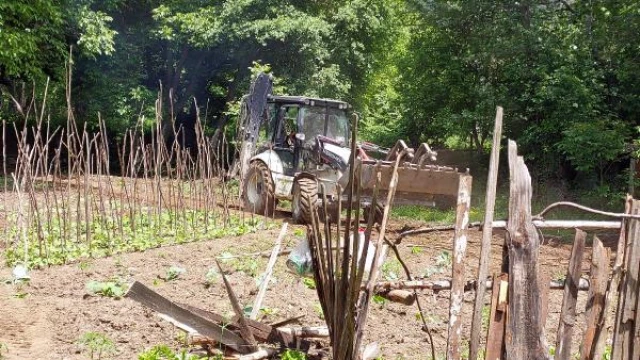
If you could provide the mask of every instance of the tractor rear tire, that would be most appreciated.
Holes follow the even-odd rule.
[[[303,177],[296,180],[293,185],[292,216],[294,222],[300,224],[312,224],[312,219],[313,209],[317,206],[318,196],[318,185],[316,180],[308,177]]]
[[[245,210],[258,214],[273,217],[276,205],[275,186],[269,169],[262,161],[256,161],[251,163],[246,176],[244,180],[243,193],[244,206]]]

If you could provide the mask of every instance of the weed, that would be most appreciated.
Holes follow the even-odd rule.
[[[114,342],[107,336],[101,333],[95,332],[87,332],[82,335],[78,341],[78,344],[87,349],[89,353],[89,357],[92,359],[101,359],[103,355],[108,355],[115,354],[116,348]]]
[[[176,266],[171,266],[166,272],[165,277],[165,281],[171,281],[175,280],[187,271],[183,268]]]
[[[214,285],[217,281],[220,276],[218,269],[214,267],[211,267],[207,272],[205,276],[205,287],[208,288]]]
[[[278,313],[279,311],[280,310],[276,308],[272,308],[264,307],[260,309],[260,312],[266,316],[274,315]]]
[[[484,305],[482,309],[482,315],[481,313],[482,319],[482,325],[483,329],[487,329],[489,324],[490,319],[491,307],[487,305]]]
[[[411,254],[416,255],[418,255],[422,253],[423,249],[420,247],[416,246],[412,246],[411,249]]]
[[[86,261],[80,261],[78,265],[78,268],[83,272],[87,270],[91,267],[92,264],[90,262]]]
[[[8,353],[8,347],[5,343],[1,342],[0,343],[0,360],[5,358],[6,353]]]
[[[209,359],[222,359],[221,356],[208,357],[204,357],[197,355],[191,354],[185,349],[175,352],[168,346],[164,344],[160,344],[162,345],[157,345],[150,349],[138,354],[138,360],[186,360]]]
[[[318,303],[317,302],[314,306],[314,310],[318,316],[319,318],[324,320],[324,313],[322,308],[320,304]]]
[[[304,230],[300,228],[295,228],[293,232],[293,235],[297,237],[303,237],[305,235],[305,231]]]
[[[307,356],[302,352],[298,350],[290,349],[286,349],[281,355],[281,359],[284,360],[306,360]]]
[[[117,298],[115,299],[121,298],[124,294],[126,289],[125,288],[126,285],[119,279],[115,279],[105,282],[101,282],[93,280],[88,282],[86,286],[87,293],[108,297]]]
[[[374,295],[372,298],[373,302],[379,305],[383,308],[387,301],[387,299],[380,295]]]
[[[399,279],[399,275],[401,271],[401,267],[400,263],[396,260],[395,259],[384,263],[381,268],[382,275],[385,280],[390,281]]]
[[[316,284],[314,279],[313,278],[305,277],[303,279],[303,284],[309,289],[316,289]]]

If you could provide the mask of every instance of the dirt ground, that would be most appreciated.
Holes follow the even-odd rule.
[[[174,348],[183,348],[180,339],[181,331],[132,300],[87,295],[86,284],[92,280],[105,281],[113,277],[129,281],[138,280],[170,299],[213,311],[223,315],[230,314],[232,310],[220,278],[208,289],[205,285],[205,275],[214,265],[213,259],[225,252],[237,255],[270,250],[279,230],[278,223],[270,229],[248,235],[160,248],[32,271],[30,284],[22,289],[3,281],[0,285],[0,342],[6,346],[1,355],[8,359],[88,359],[90,353],[77,342],[86,332],[99,332],[114,340],[118,353],[102,358],[135,359],[140,352],[158,344],[166,344]],[[430,347],[426,334],[421,331],[416,308],[387,302],[383,304],[374,304],[369,318],[366,342],[379,342],[385,359],[429,359]],[[268,310],[262,319],[267,323],[303,314],[300,325],[322,325],[316,291],[306,287],[301,278],[288,271],[285,264],[286,256],[280,256],[274,272],[275,281],[269,288],[263,306]],[[400,247],[401,254],[415,276],[429,275],[432,280],[450,278],[450,268],[437,266],[444,253],[452,248],[452,232],[439,232],[407,238]],[[437,353],[444,355],[447,332],[449,291],[434,293],[427,289],[419,294],[433,336]],[[541,252],[541,268],[551,278],[564,277],[572,245],[553,237],[546,237]],[[248,260],[227,261],[223,265],[242,304],[252,304],[257,292],[257,279],[246,272]],[[547,340],[552,346],[555,342],[555,329],[558,325],[562,291],[550,291],[547,327]],[[481,232],[470,229],[466,265],[467,278],[471,280],[475,275],[480,247]],[[463,310],[463,334],[466,339],[469,335],[474,292],[465,295]],[[496,232],[493,239],[493,271],[499,270],[503,235]],[[170,266],[185,268],[186,272],[173,281],[162,280]],[[285,241],[291,247],[297,243],[302,227],[291,226]],[[385,276],[405,278],[391,256]],[[578,328],[583,324],[586,293],[580,293],[578,307]],[[403,227],[421,225],[405,220],[392,219],[391,233]],[[259,257],[252,264],[258,275],[263,272],[268,259]],[[0,279],[11,279],[11,268],[0,267]],[[607,247],[615,244],[614,235],[604,236]],[[588,273],[589,256],[585,256],[584,271]],[[579,345],[581,333],[578,329],[574,341]],[[20,293],[27,293],[25,297],[15,296]]]

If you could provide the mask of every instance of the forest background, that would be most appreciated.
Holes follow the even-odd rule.
[[[52,126],[66,124],[68,97],[78,126],[97,131],[100,117],[114,141],[119,141],[128,128],[141,124],[143,129],[151,132],[157,117],[155,99],[162,98],[163,118],[188,128],[200,120],[211,131],[234,123],[240,98],[247,90],[253,74],[268,70],[277,78],[277,93],[336,98],[348,101],[361,116],[361,138],[388,147],[401,138],[414,145],[425,141],[436,147],[448,147],[485,155],[489,149],[496,105],[505,107],[504,136],[516,140],[532,169],[536,182],[553,182],[572,193],[619,203],[629,184],[629,162],[636,154],[640,108],[640,2],[629,0],[465,1],[415,0],[35,0],[1,0],[0,5],[0,119],[9,124],[36,120],[25,111],[34,100],[41,105],[47,92],[47,112]],[[72,84],[68,88],[67,69],[72,69]]]

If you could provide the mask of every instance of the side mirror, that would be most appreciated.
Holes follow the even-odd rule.
[[[296,139],[301,142],[304,142],[306,138],[304,133],[296,133],[295,136]]]

